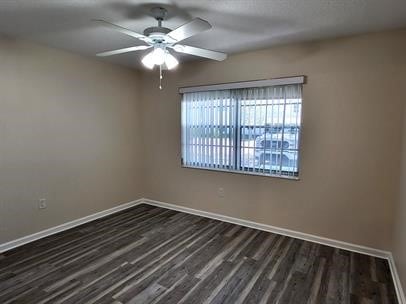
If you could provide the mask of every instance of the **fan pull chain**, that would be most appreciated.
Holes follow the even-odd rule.
[[[160,76],[159,83],[159,89],[162,90],[162,77],[163,79],[162,72],[162,65],[159,66],[160,70],[160,74],[159,78]]]

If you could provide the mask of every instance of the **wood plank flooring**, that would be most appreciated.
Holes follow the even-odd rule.
[[[119,304],[154,303],[158,304],[169,303],[217,304],[222,303],[242,304],[289,303],[311,304],[316,303],[379,303],[392,304],[397,302],[388,264],[385,260],[227,223],[147,205],[140,205],[124,211],[14,249],[0,255],[0,303],[33,303],[37,304],[52,303],[108,303]]]

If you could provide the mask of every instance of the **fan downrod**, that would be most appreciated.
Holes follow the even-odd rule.
[[[155,7],[151,9],[151,13],[153,17],[157,20],[158,24],[158,26],[146,28],[144,31],[144,35],[148,37],[152,35],[154,40],[156,40],[156,42],[164,42],[164,35],[165,35],[171,31],[171,29],[162,26],[162,23],[165,18],[167,14],[167,10],[165,8],[161,7]]]

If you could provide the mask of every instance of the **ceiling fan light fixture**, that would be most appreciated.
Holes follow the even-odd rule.
[[[170,70],[175,68],[178,64],[179,63],[177,59],[171,54],[167,51],[166,50],[165,61],[166,68]]]
[[[155,65],[154,61],[153,52],[149,52],[146,56],[145,55],[141,61],[144,66],[149,69],[153,69],[154,65]]]
[[[152,52],[152,56],[154,64],[157,65],[162,65],[165,61],[165,55],[166,57],[165,51],[162,47],[158,46],[156,46]]]

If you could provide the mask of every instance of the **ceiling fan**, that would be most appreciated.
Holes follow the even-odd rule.
[[[169,70],[175,68],[179,63],[175,56],[171,54],[172,51],[206,58],[219,61],[227,59],[227,54],[196,47],[180,44],[181,41],[211,28],[211,25],[206,21],[200,18],[196,18],[185,24],[173,30],[162,26],[162,23],[167,13],[167,9],[160,7],[155,7],[151,9],[151,13],[158,22],[158,26],[149,27],[144,30],[143,35],[128,29],[103,20],[93,20],[104,26],[135,38],[145,43],[146,45],[135,46],[126,48],[103,52],[95,55],[102,57],[121,54],[131,52],[147,50],[153,48],[141,60],[142,64],[149,69],[153,69],[155,65],[159,66],[160,72],[160,89],[162,89],[161,85],[162,75],[162,70],[167,69]]]

